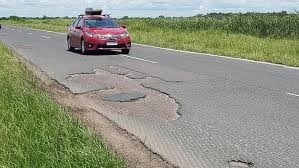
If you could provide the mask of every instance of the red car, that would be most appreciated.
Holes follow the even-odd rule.
[[[73,23],[68,29],[67,40],[67,46],[69,51],[73,51],[76,47],[77,48],[81,49],[82,54],[86,54],[90,51],[107,50],[120,50],[124,54],[129,54],[131,46],[131,39],[129,34],[127,30],[126,31],[126,26],[120,26],[111,18],[107,15],[102,15],[102,11],[88,10],[85,15],[80,15]]]

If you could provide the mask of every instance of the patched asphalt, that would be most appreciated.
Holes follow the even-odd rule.
[[[184,53],[134,45],[130,56],[158,63],[153,63],[125,57],[120,54],[112,53],[93,54],[85,56],[75,52],[66,52],[65,35],[56,34],[21,28],[14,30],[4,28],[0,33],[1,40],[32,62],[37,65],[51,77],[75,93],[85,94],[93,99],[99,99],[98,106],[94,106],[94,109],[106,107],[107,111],[98,110],[115,122],[124,129],[140,138],[147,147],[158,153],[167,160],[181,167],[200,168],[214,167],[219,168],[241,167],[272,168],[280,167],[287,168],[296,168],[299,164],[299,97],[295,96],[299,94],[299,70],[269,65],[189,53]],[[117,101],[104,103],[100,100],[106,98]],[[165,111],[172,115],[169,120],[167,115],[162,116]],[[137,110],[145,108],[146,113],[141,113]],[[41,38],[41,36],[52,37],[49,39]],[[173,115],[175,109],[178,116]],[[123,105],[120,101],[127,100]],[[22,33],[16,30],[22,29]],[[158,120],[159,117],[166,120]],[[97,71],[101,72],[99,77]]]
[[[146,94],[141,93],[137,92],[128,92],[126,93],[120,93],[109,95],[103,98],[102,100],[106,101],[117,102],[130,102],[138,100],[146,97]]]

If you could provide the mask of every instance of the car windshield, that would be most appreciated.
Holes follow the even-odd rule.
[[[110,19],[86,19],[85,22],[85,26],[88,28],[118,28],[119,26],[114,20]]]

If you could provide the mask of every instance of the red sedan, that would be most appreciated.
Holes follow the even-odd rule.
[[[122,54],[127,54],[130,52],[131,44],[131,39],[129,34],[127,30],[126,31],[126,26],[119,26],[113,19],[106,15],[95,15],[91,13],[87,15],[80,15],[73,23],[68,29],[67,40],[67,45],[69,52],[77,48],[81,49],[82,54],[87,54],[88,51],[107,50],[121,50]]]

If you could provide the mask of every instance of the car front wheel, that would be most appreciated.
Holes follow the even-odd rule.
[[[129,54],[130,50],[128,49],[123,49],[121,50],[122,54]]]
[[[81,44],[81,52],[84,56],[85,55],[87,54],[85,41],[82,39]]]
[[[71,42],[70,38],[67,38],[67,50],[70,51],[74,51],[74,47],[71,46]]]

